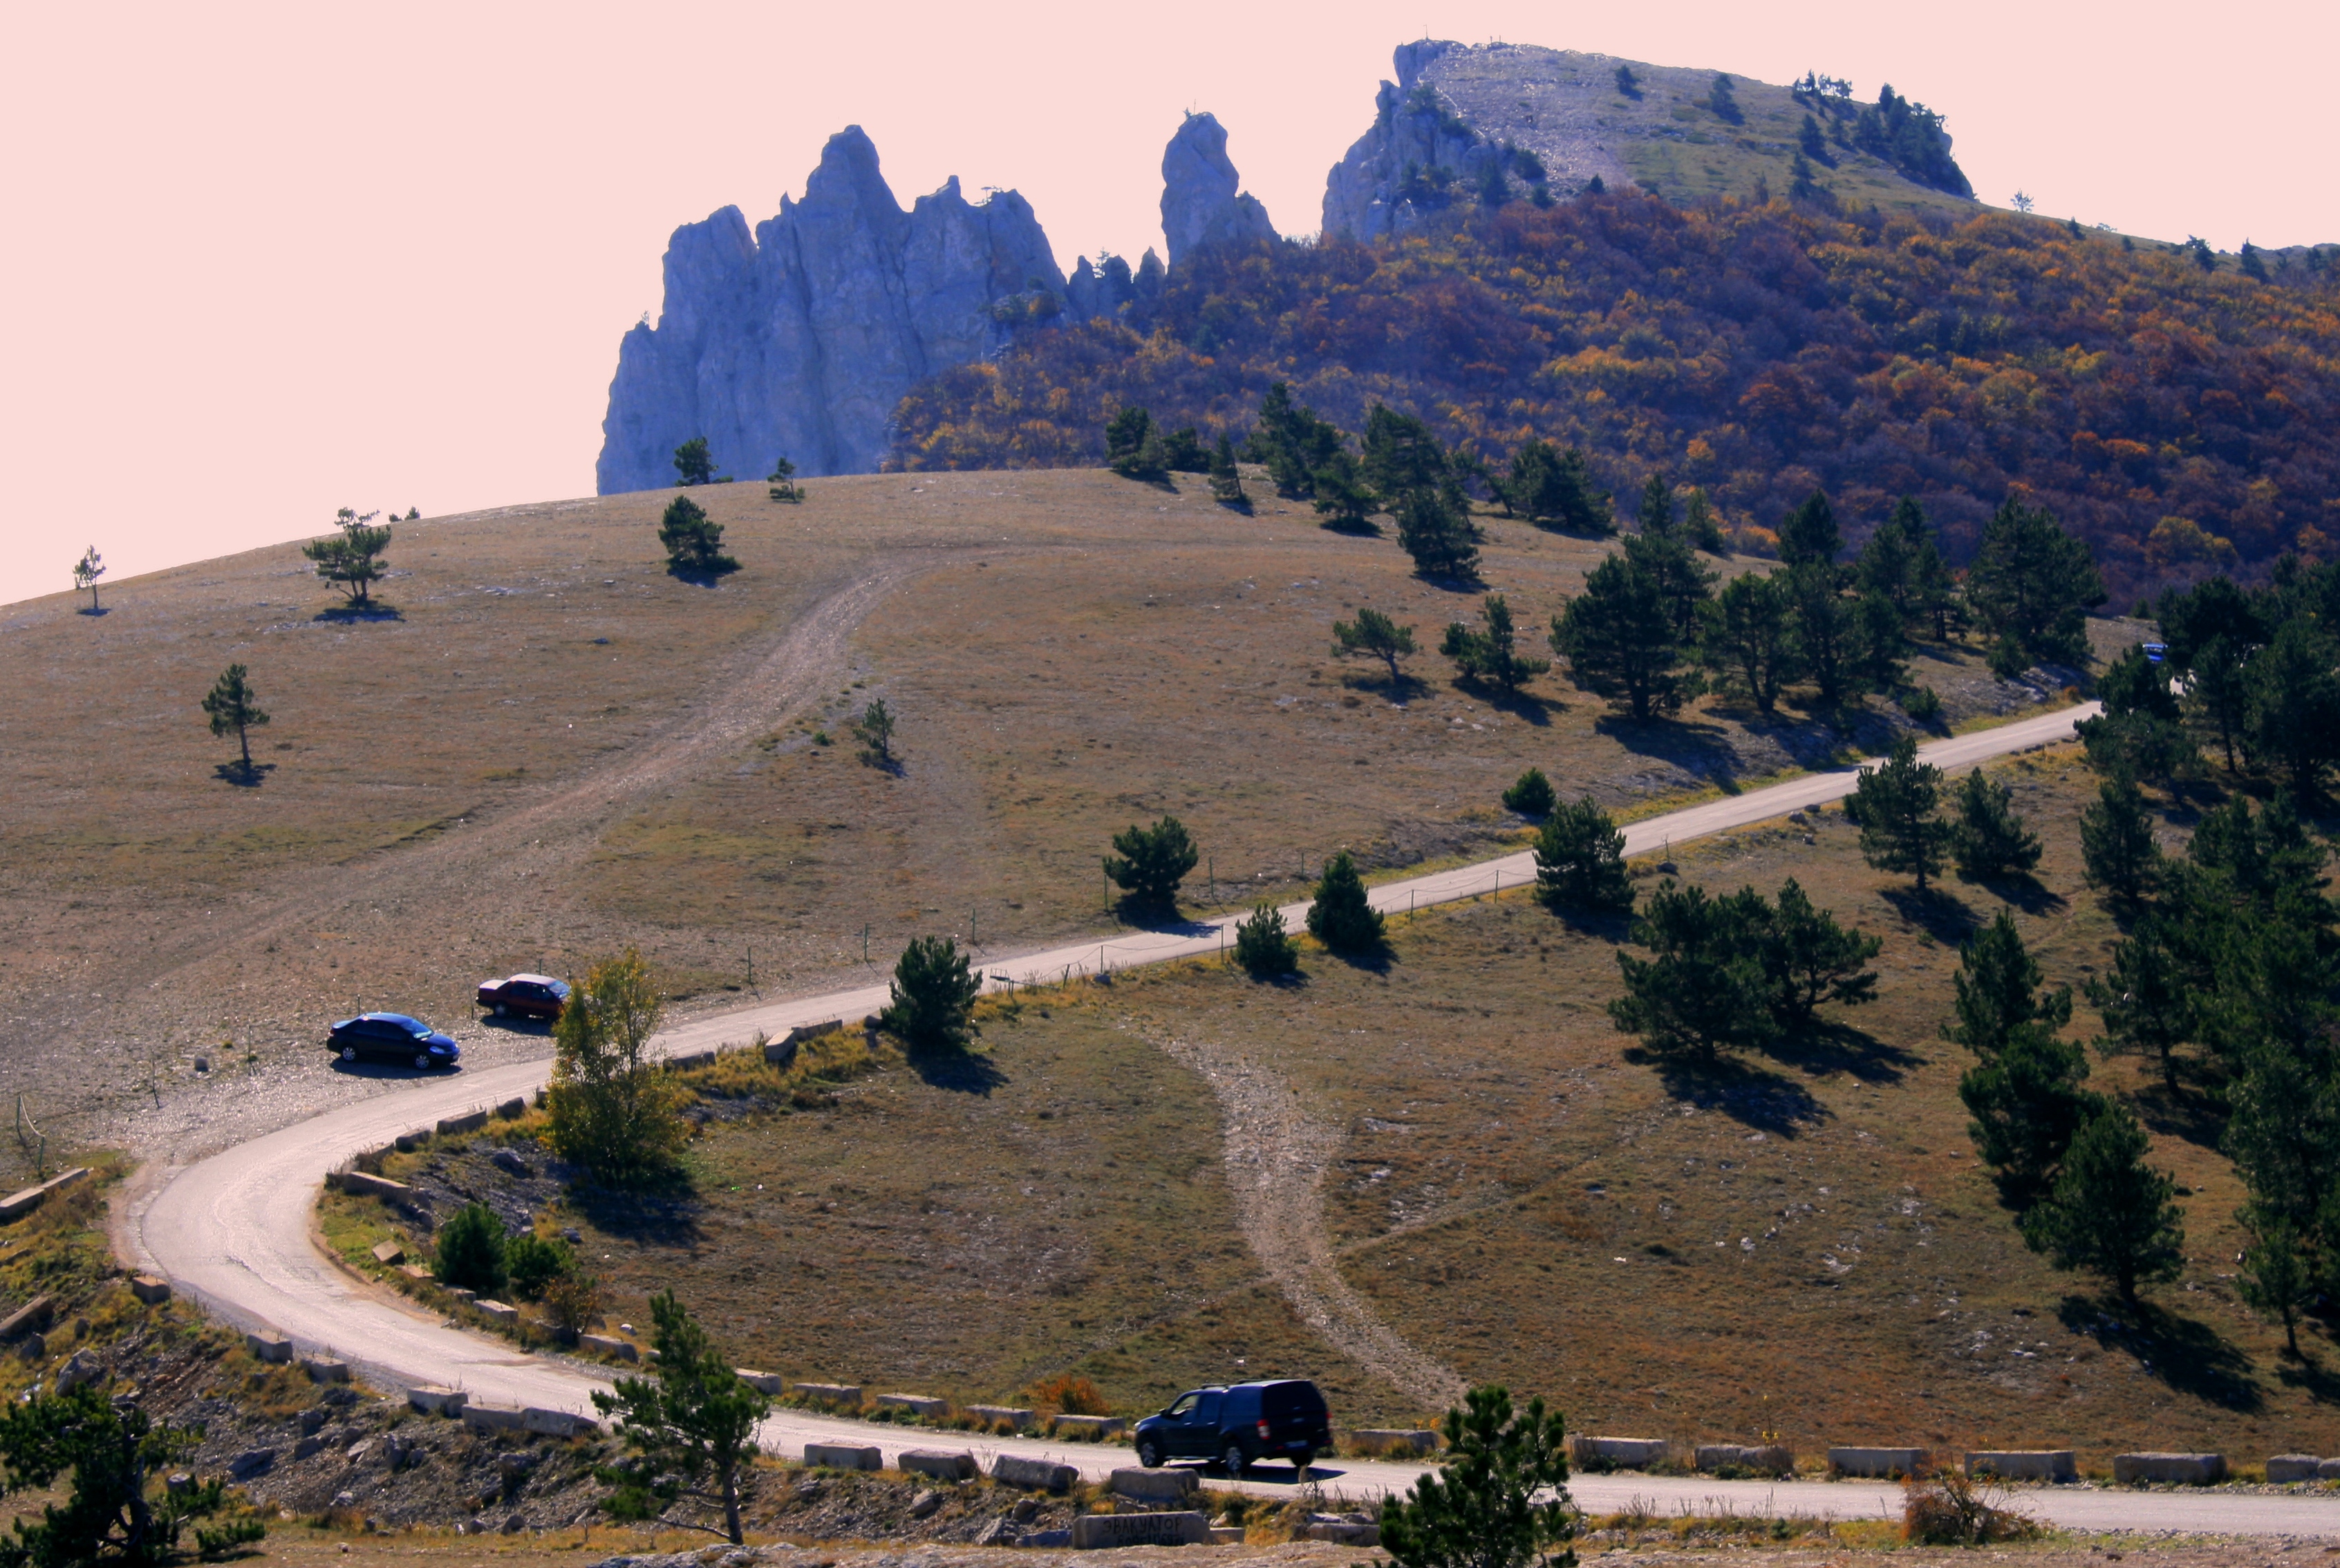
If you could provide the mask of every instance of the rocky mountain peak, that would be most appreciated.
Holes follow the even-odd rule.
[[[1227,134],[1212,113],[1189,114],[1168,143],[1161,166],[1164,187],[1160,206],[1171,269],[1201,247],[1216,243],[1248,243],[1273,241],[1276,233],[1262,203],[1247,194],[1239,194],[1239,174],[1226,154]]]

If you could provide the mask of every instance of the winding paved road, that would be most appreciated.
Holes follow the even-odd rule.
[[[124,1236],[139,1258],[230,1324],[285,1333],[302,1347],[343,1356],[384,1388],[451,1383],[484,1400],[590,1412],[589,1393],[607,1382],[595,1368],[562,1358],[522,1354],[507,1343],[460,1330],[398,1296],[361,1285],[328,1261],[312,1240],[312,1206],[325,1175],[347,1158],[438,1118],[536,1090],[549,1066],[543,1059],[444,1078],[386,1083],[382,1093],[165,1173],[125,1217]],[[2021,1505],[2056,1524],[2086,1530],[2170,1530],[2223,1533],[2340,1534],[2340,1499],[2227,1494],[2144,1494],[2064,1488],[2020,1493]],[[1614,1511],[1638,1499],[1661,1513],[1717,1511],[1845,1518],[1899,1514],[1899,1488],[1873,1483],[1769,1483],[1583,1475],[1572,1484],[1579,1503],[1594,1512]],[[1166,931],[1130,933],[992,964],[988,984],[1043,982],[1219,951],[1238,916]],[[1627,852],[1634,855],[1846,797],[1857,783],[1850,769],[1806,777],[1647,819],[1626,828]],[[865,1015],[886,1002],[883,984],[711,1016],[670,1031],[659,1044],[668,1053],[691,1052],[808,1022]],[[1373,888],[1374,907],[1393,912],[1522,886],[1533,879],[1532,857],[1525,852]],[[1948,769],[2067,738],[2093,704],[1929,744],[1923,756]],[[888,1429],[787,1409],[774,1414],[759,1435],[770,1450],[794,1450],[806,1441],[888,1441]],[[1328,1492],[1359,1496],[1404,1489],[1421,1467],[1383,1462],[1337,1462],[1316,1472]],[[1097,1478],[1129,1457],[1123,1447],[987,1439],[977,1450],[1052,1456]],[[1248,1483],[1254,1491],[1281,1490],[1280,1466]],[[1295,928],[1305,916],[1304,902],[1283,910]]]

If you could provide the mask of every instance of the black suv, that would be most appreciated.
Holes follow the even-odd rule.
[[[1139,1463],[1151,1469],[1176,1457],[1216,1460],[1231,1478],[1239,1477],[1250,1464],[1264,1458],[1286,1458],[1294,1464],[1296,1478],[1304,1480],[1314,1455],[1332,1447],[1328,1407],[1315,1385],[1306,1380],[1273,1380],[1198,1389],[1183,1394],[1165,1411],[1139,1421],[1134,1436]]]

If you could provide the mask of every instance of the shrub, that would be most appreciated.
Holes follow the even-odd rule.
[[[1556,795],[1547,778],[1536,768],[1531,767],[1502,793],[1502,801],[1506,809],[1524,816],[1541,818],[1549,816],[1556,803]]]
[[[1539,898],[1552,908],[1584,913],[1623,913],[1631,910],[1635,898],[1622,857],[1623,836],[1607,813],[1589,798],[1554,809],[1540,829],[1533,849]]]
[[[600,1315],[601,1305],[597,1277],[573,1268],[549,1280],[544,1286],[541,1299],[547,1316],[556,1328],[569,1334],[577,1334],[590,1325]]]
[[[648,1180],[671,1168],[686,1136],[674,1084],[646,1055],[663,1009],[649,968],[630,949],[621,956],[596,962],[575,987],[554,1024],[556,1059],[547,1102],[550,1115],[550,1143],[559,1156],[584,1166],[601,1180],[622,1184]]]
[[[1045,1414],[1108,1415],[1112,1408],[1091,1381],[1085,1377],[1070,1374],[1064,1374],[1033,1386],[1027,1393],[1036,1410]]]
[[[880,1015],[881,1025],[911,1049],[962,1050],[978,1031],[971,1020],[973,1003],[981,991],[982,974],[971,971],[967,957],[958,952],[951,938],[913,938],[898,960],[890,985],[890,1004]]]
[[[1907,716],[1913,721],[1922,725],[1934,726],[1939,721],[1942,711],[1941,699],[1937,691],[1929,687],[1920,686],[1908,689],[1899,703]]]
[[[1328,863],[1315,888],[1307,918],[1309,931],[1331,951],[1345,953],[1371,952],[1380,948],[1383,940],[1383,916],[1371,908],[1366,890],[1349,853],[1344,849]]]
[[[1913,1544],[1972,1546],[1997,1542],[2030,1539],[2041,1533],[2038,1525],[2023,1515],[1996,1505],[1994,1496],[1955,1471],[1946,1471],[1923,1482],[1913,1477],[1905,1486],[1903,1534]]]
[[[1251,915],[1237,925],[1234,952],[1235,959],[1254,979],[1272,979],[1293,974],[1297,968],[1297,948],[1278,909],[1264,901],[1255,906]]]
[[[1106,876],[1125,891],[1131,904],[1165,909],[1175,907],[1179,885],[1201,858],[1179,819],[1166,814],[1149,829],[1133,825],[1112,839],[1118,856],[1105,858],[1104,866]]]
[[[504,1225],[486,1205],[474,1201],[456,1212],[439,1229],[435,1239],[437,1279],[443,1285],[471,1290],[491,1296],[503,1289],[508,1278]]]
[[[669,571],[680,575],[715,576],[739,570],[739,561],[720,551],[724,526],[711,520],[701,507],[689,496],[678,496],[664,509],[657,537],[669,554]]]
[[[575,1256],[565,1242],[542,1238],[530,1231],[513,1236],[504,1245],[504,1266],[513,1290],[522,1300],[541,1300],[551,1282],[570,1273],[574,1269]]]

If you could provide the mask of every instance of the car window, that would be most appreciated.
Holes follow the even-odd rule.
[[[1216,1424],[1220,1419],[1220,1410],[1223,1395],[1217,1391],[1208,1391],[1200,1394],[1195,1419],[1199,1423],[1206,1424]]]
[[[1198,1397],[1195,1394],[1190,1393],[1180,1397],[1165,1414],[1175,1418],[1184,1418],[1195,1409]]]

